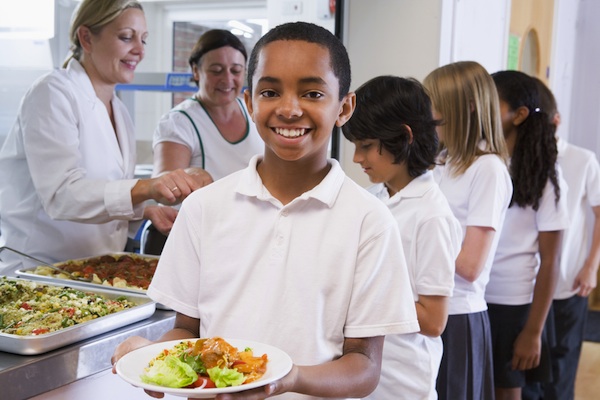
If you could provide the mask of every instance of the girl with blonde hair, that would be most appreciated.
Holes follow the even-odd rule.
[[[455,287],[449,302],[449,315],[446,327],[442,335],[444,350],[437,382],[439,399],[464,400],[494,399],[494,393],[490,326],[484,294],[499,236],[512,193],[512,186],[506,163],[507,154],[502,132],[498,97],[494,83],[489,74],[480,64],[470,61],[464,61],[443,66],[433,71],[423,81],[431,97],[434,116],[442,122],[437,129],[442,151],[439,156],[439,164],[434,171],[435,178],[461,225],[463,232],[462,246],[455,263]]]

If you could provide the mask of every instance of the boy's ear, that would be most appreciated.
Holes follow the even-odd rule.
[[[518,126],[526,120],[530,113],[528,107],[524,106],[520,106],[514,112],[513,125]]]
[[[409,140],[408,139],[408,144],[412,144],[413,142],[413,134],[412,130],[410,126],[406,124],[402,124],[401,127],[405,132],[408,136]]]
[[[336,122],[336,127],[341,127],[349,120],[353,113],[356,105],[356,96],[354,92],[349,92],[342,100],[338,116]]]
[[[249,114],[253,121],[254,121],[253,113],[253,109],[252,98],[250,90],[248,88],[244,90],[244,100],[248,110]]]

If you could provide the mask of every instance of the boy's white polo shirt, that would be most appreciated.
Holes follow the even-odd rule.
[[[390,198],[384,183],[371,186],[368,190],[385,203],[390,209],[400,229],[403,247],[406,255],[414,298],[417,302],[419,295],[442,296],[451,297],[454,285],[455,261],[461,247],[462,233],[460,224],[453,214],[445,197],[434,180],[432,170],[415,178],[405,187]],[[429,337],[419,333],[386,336],[380,381],[378,386],[372,394],[366,398],[371,400],[402,398],[407,399],[438,399],[435,386],[443,350],[442,337]]]
[[[195,192],[185,200],[162,254],[156,274],[148,293],[153,299],[191,317],[200,319],[200,336],[218,336],[253,340],[274,345],[289,353],[296,364],[315,365],[341,356],[344,337],[369,337],[389,334],[417,332],[419,328],[397,225],[386,206],[347,177],[336,160],[330,160],[331,170],[319,185],[284,206],[267,191],[255,169],[260,158],[254,157],[248,167]]]

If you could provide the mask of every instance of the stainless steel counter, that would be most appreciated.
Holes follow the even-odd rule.
[[[176,314],[172,311],[157,310],[152,316],[147,319],[107,333],[40,355],[32,356],[22,356],[8,353],[0,352],[0,384],[2,399],[13,400],[26,399],[90,376],[111,367],[110,359],[116,346],[130,336],[139,335],[154,340],[173,327]]]

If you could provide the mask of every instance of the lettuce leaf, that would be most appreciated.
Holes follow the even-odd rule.
[[[214,367],[206,370],[210,378],[215,384],[217,388],[221,388],[231,386],[239,386],[244,382],[245,378],[243,374],[234,369]]]
[[[181,361],[187,364],[197,373],[206,375],[206,369],[200,355],[194,356],[187,354],[182,354],[179,358]]]
[[[153,366],[148,369],[145,374],[140,376],[141,380],[145,383],[174,388],[180,388],[190,385],[198,379],[198,374],[187,364],[181,361],[175,356],[169,355],[162,360],[158,360],[154,362]]]

